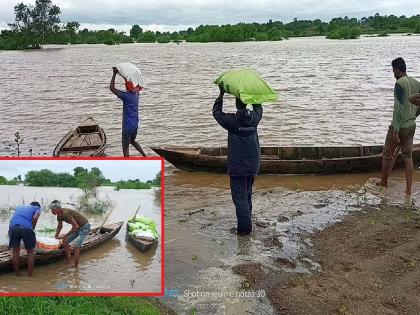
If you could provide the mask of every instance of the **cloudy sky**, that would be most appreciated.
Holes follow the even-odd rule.
[[[48,169],[55,172],[67,172],[73,175],[73,169],[78,166],[90,169],[93,167],[97,167],[101,170],[105,177],[113,181],[133,179],[140,179],[141,181],[152,180],[161,169],[161,162],[158,160],[154,161],[140,160],[124,160],[124,162],[111,160],[101,160],[91,161],[86,160],[80,161],[60,161],[56,160],[52,161],[46,160],[41,161],[23,160],[2,160],[0,163],[0,175],[10,179],[20,175],[24,178],[25,174],[30,170],[35,170]]]
[[[346,0],[321,0],[317,1],[301,0],[290,1],[286,0],[181,0],[150,0],[146,1],[132,0],[53,0],[62,10],[61,20],[65,22],[75,20],[91,29],[114,27],[120,30],[127,30],[134,24],[140,24],[144,29],[159,30],[178,30],[185,29],[190,26],[194,27],[203,24],[220,24],[244,22],[265,22],[270,19],[290,22],[295,16],[299,19],[313,19],[318,18],[327,21],[334,17],[340,16],[359,17],[373,15],[377,12],[382,15],[386,14],[405,15],[410,16],[420,13],[420,0],[381,0],[377,1],[365,0],[350,1]],[[13,8],[20,0],[0,0],[0,28],[5,26],[14,20]],[[25,3],[34,3],[36,0],[22,0]]]

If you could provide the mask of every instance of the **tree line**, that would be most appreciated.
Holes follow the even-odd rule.
[[[50,0],[36,0],[35,5],[18,4],[14,7],[15,21],[9,24],[10,30],[3,30],[0,35],[0,49],[24,49],[39,48],[46,44],[96,44],[100,43],[112,45],[126,43],[162,43],[186,41],[191,42],[230,42],[253,41],[276,41],[294,37],[325,36],[331,39],[350,39],[357,38],[362,34],[373,34],[378,33],[384,36],[390,33],[420,33],[420,14],[411,17],[390,15],[381,16],[378,12],[374,16],[364,17],[360,19],[345,17],[334,18],[329,22],[324,22],[319,19],[311,20],[299,20],[295,18],[292,22],[286,23],[270,20],[266,23],[240,23],[233,25],[204,25],[177,32],[144,31],[139,25],[133,25],[129,34],[112,29],[96,31],[85,29],[80,30],[80,23],[76,21],[60,24],[61,9]]]
[[[161,176],[160,171],[153,180],[149,180],[145,182],[140,181],[139,179],[113,182],[109,179],[105,178],[100,168],[94,167],[89,170],[82,167],[75,167],[72,174],[64,172],[60,173],[56,173],[48,169],[28,171],[23,181],[21,175],[20,175],[11,180],[7,180],[4,176],[0,176],[0,185],[15,185],[21,183],[27,186],[50,187],[69,187],[85,189],[91,189],[100,186],[114,186],[118,189],[149,189],[155,186],[161,186]]]

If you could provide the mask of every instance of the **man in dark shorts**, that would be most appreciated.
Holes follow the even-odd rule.
[[[86,237],[90,232],[91,229],[87,219],[83,215],[76,211],[71,209],[62,208],[60,202],[55,199],[49,206],[53,214],[57,216],[58,223],[55,236],[57,238],[62,238],[63,243],[63,247],[65,251],[67,259],[67,264],[71,264],[71,252],[69,244],[73,242],[74,254],[74,265],[77,269],[79,263],[80,255],[80,249]],[[63,236],[60,236],[63,221],[67,223],[73,225],[71,229],[68,233]]]
[[[25,205],[17,207],[15,213],[11,219],[8,232],[10,239],[9,244],[9,248],[13,248],[13,253],[12,258],[13,266],[16,276],[20,275],[19,265],[20,247],[22,239],[23,241],[27,252],[28,272],[28,277],[32,277],[34,262],[34,258],[33,251],[36,245],[36,239],[34,230],[41,212],[41,205],[35,201],[29,205]]]
[[[126,92],[119,90],[115,88],[115,80],[118,70],[115,66],[113,69],[113,75],[110,84],[110,91],[123,101],[123,111],[122,134],[122,144],[124,157],[129,157],[129,145],[132,144],[143,156],[147,156],[146,155],[136,139],[138,129],[139,119],[138,111],[139,109],[139,92],[138,87],[134,87],[133,83],[129,81],[125,81],[125,85],[127,90]]]
[[[242,236],[252,233],[252,189],[255,177],[258,173],[260,168],[260,156],[261,152],[257,130],[257,127],[262,117],[263,110],[260,104],[253,104],[253,111],[249,111],[244,103],[238,98],[236,100],[237,113],[223,113],[223,97],[225,92],[222,86],[219,86],[220,91],[220,95],[215,101],[213,108],[213,115],[215,119],[222,127],[228,131],[228,173],[230,177],[230,182],[232,199],[236,209],[237,225],[237,233]]]
[[[401,150],[405,165],[406,185],[406,195],[411,196],[413,170],[412,151],[413,142],[416,126],[415,122],[417,111],[417,107],[411,103],[409,97],[417,93],[420,89],[420,83],[412,77],[407,76],[405,62],[402,58],[398,58],[392,61],[392,66],[395,77],[397,81],[394,90],[394,106],[392,122],[387,134],[384,148],[382,166],[382,175],[380,185],[386,187],[388,178],[393,166],[393,160],[399,152]]]

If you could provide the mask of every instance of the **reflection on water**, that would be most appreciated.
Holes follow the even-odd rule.
[[[66,266],[64,258],[50,264],[35,267],[33,280],[24,276],[16,278],[13,273],[0,275],[0,291],[5,292],[41,291],[52,292],[59,292],[63,291],[72,292],[159,292],[161,279],[161,245],[143,254],[125,241],[126,227],[125,224],[120,232],[112,239],[95,248],[82,253],[79,269]],[[156,203],[154,190],[124,190],[116,191],[111,187],[98,188],[98,198],[107,197],[115,202],[115,207],[106,222],[111,223],[128,220],[135,212],[140,204],[140,213],[151,217],[157,224],[157,229],[161,232],[161,217],[160,204]],[[72,203],[81,194],[81,190],[72,188],[54,188],[11,186],[0,186],[0,204],[18,205],[24,202],[28,203],[34,199],[40,201],[44,207],[55,198],[65,203]],[[57,221],[48,209],[43,209],[36,230],[46,227],[56,227]],[[0,227],[0,246],[8,243],[7,237],[8,223],[13,212],[7,212],[1,216]],[[104,215],[87,215],[90,223],[93,228],[103,223]],[[70,225],[64,224],[64,231],[70,230]]]
[[[264,106],[264,117],[259,126],[261,145],[317,145],[382,144],[392,115],[394,79],[390,65],[391,60],[400,55],[406,59],[410,76],[420,77],[420,36],[392,36],[383,38],[362,38],[350,41],[338,41],[321,38],[299,38],[278,42],[223,43],[193,44],[141,44],[110,46],[102,45],[67,46],[63,49],[25,52],[1,52],[4,79],[0,83],[0,105],[2,109],[2,123],[0,127],[0,154],[14,154],[14,133],[19,130],[25,140],[22,146],[22,154],[26,156],[32,147],[34,154],[51,154],[55,146],[68,131],[90,114],[105,128],[109,145],[106,152],[110,155],[121,155],[121,102],[109,92],[108,85],[112,74],[111,67],[122,60],[134,61],[141,67],[146,79],[146,90],[141,100],[139,142],[146,147],[161,145],[210,146],[225,145],[226,133],[213,119],[211,109],[219,90],[212,82],[220,73],[232,68],[249,67],[256,69],[280,94],[280,102]],[[229,96],[226,110],[234,110],[233,99]],[[20,88],[25,81],[25,89]],[[57,128],[56,120],[61,122]]]

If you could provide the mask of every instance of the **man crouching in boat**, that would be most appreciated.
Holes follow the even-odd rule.
[[[74,242],[73,246],[74,250],[74,265],[77,269],[79,263],[80,255],[80,249],[86,237],[90,232],[91,229],[87,219],[83,215],[76,211],[71,209],[62,208],[60,202],[55,199],[49,206],[53,214],[57,216],[58,224],[56,229],[55,238],[62,238],[64,248],[67,260],[67,264],[71,264],[71,253],[69,245],[70,243]],[[71,229],[68,233],[63,236],[59,236],[63,225],[63,220],[67,223],[72,225]]]
[[[236,209],[237,223],[237,231],[238,235],[249,235],[252,231],[252,222],[251,218],[252,210],[252,188],[254,181],[254,177],[258,174],[260,167],[260,157],[261,151],[257,131],[257,127],[262,117],[263,110],[260,104],[253,104],[253,111],[249,111],[244,103],[238,98],[236,98],[237,113],[223,113],[223,98],[225,91],[220,84],[220,95],[215,101],[213,109],[213,116],[220,125],[228,131],[228,173],[230,177],[230,182],[232,199]]]
[[[118,69],[115,67],[113,67],[113,75],[110,84],[110,91],[123,101],[123,112],[122,135],[122,144],[124,157],[129,157],[129,145],[131,144],[145,157],[146,155],[140,145],[136,140],[138,129],[139,117],[138,113],[139,107],[139,98],[140,100],[139,91],[142,89],[138,86],[135,87],[131,81],[125,81],[126,92],[119,90],[115,88],[115,78],[118,73]]]
[[[34,256],[33,251],[36,245],[36,239],[34,230],[41,212],[41,205],[35,201],[28,205],[18,206],[10,222],[8,235],[10,239],[9,244],[9,248],[13,248],[12,260],[13,266],[16,276],[20,275],[19,266],[20,247],[22,239],[27,253],[28,273],[28,277],[32,277],[34,262]]]

